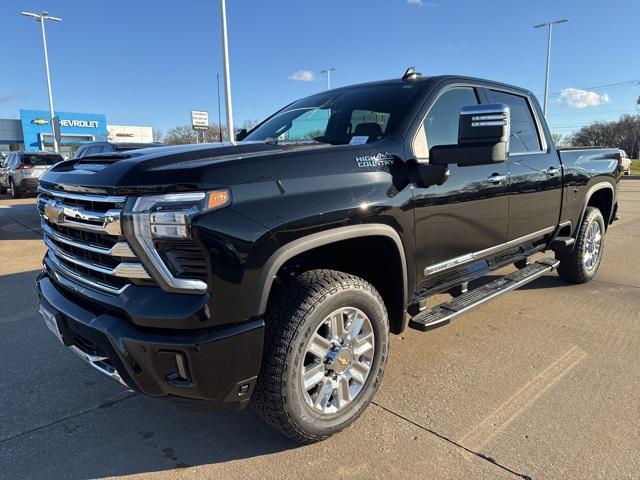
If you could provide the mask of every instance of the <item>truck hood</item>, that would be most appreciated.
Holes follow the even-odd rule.
[[[125,194],[154,193],[210,189],[222,186],[280,178],[290,161],[300,156],[325,153],[329,150],[344,149],[346,146],[334,146],[315,142],[307,143],[242,142],[235,144],[226,143],[159,147],[118,153],[103,154],[61,162],[41,176],[41,183],[44,187],[88,193]]]

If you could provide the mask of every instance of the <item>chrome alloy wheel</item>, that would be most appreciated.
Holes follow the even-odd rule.
[[[598,263],[601,252],[602,234],[599,222],[594,221],[588,228],[585,240],[585,248],[583,254],[583,262],[584,266],[588,271],[592,271]]]
[[[375,337],[371,322],[364,312],[354,307],[345,307],[332,312],[320,324],[305,346],[305,355],[301,373],[301,381],[305,400],[312,409],[321,413],[337,413],[353,401],[361,391],[369,375],[375,353]]]

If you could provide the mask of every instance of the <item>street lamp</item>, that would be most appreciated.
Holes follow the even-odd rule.
[[[335,67],[328,67],[320,71],[321,74],[326,74],[327,76],[327,90],[330,90],[330,78],[331,72],[337,70],[337,68]]]
[[[558,24],[564,23],[568,22],[568,19],[561,19],[559,20],[551,21],[535,25],[533,28],[539,28],[543,27],[548,26],[548,45],[547,54],[546,73],[545,80],[544,103],[543,112],[546,117],[548,98],[548,89],[550,68],[551,46],[553,25]]]
[[[42,12],[38,14],[24,11],[20,13],[25,16],[32,17],[37,21],[41,23],[42,38],[43,42],[45,66],[47,81],[50,113],[54,152],[58,153],[59,151],[58,144],[55,133],[54,120],[55,115],[53,101],[48,56],[45,28],[45,20],[49,20],[58,22],[62,22],[61,18],[51,16],[46,12]]]
[[[225,0],[220,0],[221,10],[221,21],[222,37],[223,57],[224,79],[226,110],[226,116],[229,142],[234,143],[235,141],[235,135],[233,121],[233,117],[231,93],[230,75],[228,47],[227,27],[226,4]]]

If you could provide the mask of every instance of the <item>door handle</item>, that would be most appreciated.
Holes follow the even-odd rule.
[[[551,167],[547,169],[546,172],[549,176],[554,176],[559,174],[560,172],[561,171],[557,168],[555,167]]]
[[[506,180],[507,177],[504,175],[492,175],[487,178],[487,182],[494,184],[499,184]]]

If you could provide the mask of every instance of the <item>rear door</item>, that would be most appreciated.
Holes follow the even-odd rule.
[[[548,143],[540,121],[541,113],[535,104],[526,96],[514,91],[505,91],[490,88],[487,92],[491,103],[502,103],[510,106],[511,118],[510,154],[507,164],[509,175],[509,213],[507,241],[516,240],[526,237],[540,237],[554,230],[558,223],[561,206],[562,178],[561,163],[558,155]]]

